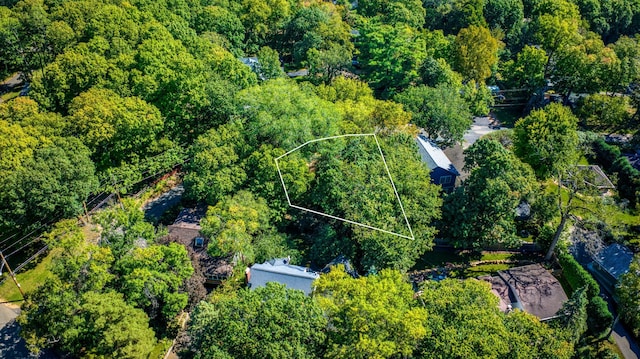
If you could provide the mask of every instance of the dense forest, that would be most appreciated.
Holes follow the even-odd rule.
[[[569,227],[596,228],[609,241],[640,251],[640,173],[623,154],[638,150],[640,117],[640,2],[633,0],[362,0],[358,1],[236,0],[0,0],[0,78],[18,75],[22,87],[1,95],[0,117],[0,249],[23,246],[17,239],[42,230],[47,250],[47,278],[26,295],[19,322],[29,350],[49,349],[73,357],[161,358],[174,339],[182,358],[618,358],[607,339],[614,320],[595,280],[566,253]],[[463,276],[411,285],[405,274],[430,255],[436,241],[473,256],[488,248],[518,249],[523,241],[533,242],[546,253],[545,265],[561,267],[571,290],[558,318],[545,322],[523,311],[501,312],[488,283]],[[211,257],[233,258],[236,275],[208,294],[202,272],[189,249],[171,240],[163,226],[145,220],[138,194],[142,182],[172,172],[184,186],[184,205],[206,204],[208,211],[201,223]],[[420,133],[444,148],[460,145],[475,116],[490,116],[513,101],[518,102],[501,121],[509,128],[489,134],[464,150],[466,179],[449,195],[431,181],[427,165],[421,159],[414,139]],[[354,279],[339,267],[319,277],[311,297],[275,283],[251,291],[244,286],[244,268],[280,256],[304,266],[320,268],[343,254],[363,276]],[[617,289],[621,320],[640,338],[640,259],[638,254]],[[579,164],[599,164],[618,188],[612,196],[601,196]],[[87,205],[104,193],[117,193],[117,202],[88,216]],[[289,203],[382,229],[378,231],[292,208]],[[621,144],[604,142],[605,133],[632,139]],[[531,214],[522,220],[515,212],[524,202]],[[330,139],[287,152],[319,137]],[[376,134],[372,136],[334,138],[349,134]]]

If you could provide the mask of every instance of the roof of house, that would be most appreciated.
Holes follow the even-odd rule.
[[[503,311],[509,304],[514,308],[521,307],[525,311],[542,319],[553,317],[568,298],[561,285],[558,281],[552,274],[539,264],[533,264],[519,267],[515,267],[505,271],[500,271],[498,276],[480,278],[491,283],[492,288],[492,292],[500,298],[500,307]],[[512,293],[512,287],[516,293]]]
[[[633,252],[625,246],[615,243],[606,247],[597,254],[594,259],[601,267],[615,278],[617,279],[628,271],[633,258]]]
[[[434,143],[423,135],[419,135],[417,138],[417,141],[420,151],[419,151],[423,160],[431,170],[437,168],[441,168],[446,170],[454,174],[459,176],[459,173],[452,163],[442,150]]]
[[[252,289],[265,286],[267,282],[276,282],[284,284],[289,288],[301,290],[308,294],[312,292],[312,282],[319,277],[319,273],[311,271],[308,268],[289,264],[289,258],[281,258],[279,259],[273,259],[264,263],[258,264],[254,264],[250,269],[250,275],[249,284]]]
[[[200,221],[205,217],[207,210],[207,206],[203,205],[200,205],[194,208],[184,208],[179,214],[174,222],[172,226],[177,227],[195,229],[200,229]]]

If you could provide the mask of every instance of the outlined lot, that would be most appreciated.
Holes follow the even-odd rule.
[[[415,240],[414,234],[408,219],[403,205],[390,172],[376,133],[370,133],[368,134],[350,134],[321,138],[308,141],[297,147],[276,158],[275,161],[279,176],[284,190],[288,205],[293,208],[326,217],[385,233],[408,239]],[[363,223],[325,213],[313,209],[300,206],[292,203],[279,165],[279,161],[290,154],[310,144],[325,141],[351,137],[365,137],[369,136],[374,138],[378,150],[387,175],[399,206],[410,236],[395,232]]]

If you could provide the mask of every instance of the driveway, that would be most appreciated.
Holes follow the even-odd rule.
[[[496,131],[498,129],[493,129],[489,127],[490,119],[489,117],[474,117],[472,127],[463,135],[463,143],[454,145],[443,150],[443,151],[451,161],[455,167],[460,173],[459,181],[465,180],[469,174],[463,171],[464,164],[465,164],[463,151],[474,143],[483,136],[489,133]]]
[[[34,355],[29,352],[27,348],[24,340],[20,335],[20,327],[15,318],[20,314],[20,309],[16,305],[4,304],[0,304],[0,358],[31,359],[58,359],[60,357],[47,350],[43,351],[38,355]]]

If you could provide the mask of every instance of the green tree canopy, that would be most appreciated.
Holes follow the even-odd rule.
[[[456,37],[455,44],[456,67],[465,78],[475,80],[478,85],[483,84],[486,79],[491,75],[493,66],[497,65],[498,57],[498,51],[503,44],[495,38],[487,28],[472,25],[467,28],[461,29]]]
[[[635,255],[628,272],[621,277],[620,283],[617,289],[617,294],[620,299],[621,307],[621,316],[626,323],[632,328],[634,335],[639,336],[640,334],[640,310],[638,307],[638,299],[640,296],[640,257]]]
[[[557,103],[553,103],[542,109],[533,111],[526,117],[517,122],[514,131],[515,135],[514,142],[515,153],[525,162],[532,166],[538,178],[546,178],[554,174],[559,170],[565,168],[576,161],[578,144],[577,129],[577,119],[568,108]]]
[[[445,199],[441,229],[444,235],[452,241],[455,246],[479,249],[485,246],[499,244],[509,246],[515,246],[519,244],[520,240],[517,235],[515,222],[516,208],[523,200],[531,201],[535,182],[533,172],[529,166],[523,163],[512,153],[506,149],[499,143],[493,140],[481,139],[465,151],[465,169],[471,172],[469,178],[452,194]]]
[[[266,287],[256,288],[255,290],[243,289],[236,293],[216,298],[210,302],[201,302],[193,312],[188,331],[192,341],[191,348],[196,354],[195,358],[280,358],[284,357],[302,359],[319,357],[323,353],[327,320],[316,301],[297,290],[287,289],[284,285],[276,283],[267,283]]]
[[[404,92],[396,96],[396,100],[404,105],[405,109],[409,111],[412,115],[412,123],[419,127],[423,128],[429,137],[436,141],[441,141],[446,145],[451,145],[461,142],[464,134],[472,124],[471,113],[467,104],[461,96],[459,89],[448,85],[440,85],[434,88],[425,86],[411,87]]]
[[[382,270],[379,274],[354,279],[345,272],[343,267],[339,266],[317,279],[314,297],[329,319],[329,328],[327,332],[328,346],[325,358],[358,358],[369,357],[380,358],[407,357],[412,354],[417,343],[430,334],[424,324],[428,317],[425,310],[416,306],[411,286],[398,271]]]

